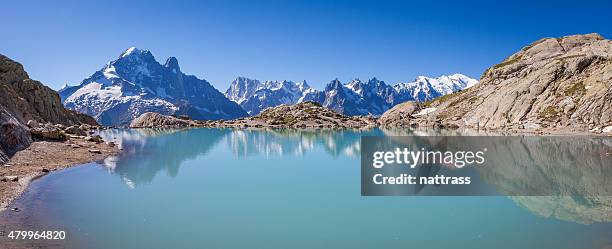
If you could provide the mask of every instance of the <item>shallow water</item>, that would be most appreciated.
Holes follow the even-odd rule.
[[[602,248],[612,244],[612,221],[550,214],[556,207],[545,201],[498,196],[478,197],[424,197],[420,196],[364,197],[360,196],[359,136],[390,134],[377,130],[366,132],[340,131],[323,132],[271,131],[253,131],[221,129],[159,130],[116,130],[105,132],[104,137],[118,141],[125,153],[116,158],[52,173],[35,182],[16,204],[22,212],[3,212],[1,219],[10,225],[25,222],[37,229],[60,229],[68,231],[68,239],[60,245],[75,248],[449,248]]]

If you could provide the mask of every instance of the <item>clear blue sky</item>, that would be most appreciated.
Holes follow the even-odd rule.
[[[2,23],[0,42],[0,52],[22,63],[32,78],[39,80],[55,89],[66,83],[74,85],[100,68],[130,46],[150,50],[161,63],[169,56],[177,57],[183,71],[208,80],[221,91],[225,90],[231,80],[239,75],[264,80],[306,80],[318,89],[335,77],[344,81],[357,77],[364,79],[375,76],[389,83],[411,80],[419,75],[434,76],[459,72],[477,79],[487,67],[499,62],[522,47],[542,37],[553,37],[581,33],[597,32],[608,38],[612,38],[612,1],[551,1],[535,3],[528,1],[434,1],[403,2],[395,1],[245,1],[121,1],[106,0],[102,1],[2,1]]]

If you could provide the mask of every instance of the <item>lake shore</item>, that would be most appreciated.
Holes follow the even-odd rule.
[[[109,156],[117,154],[120,150],[112,143],[98,143],[78,138],[72,138],[65,141],[38,141],[33,143],[27,149],[17,152],[8,162],[0,167],[0,212],[11,209],[10,205],[26,190],[30,182],[51,172],[90,162],[103,160]]]

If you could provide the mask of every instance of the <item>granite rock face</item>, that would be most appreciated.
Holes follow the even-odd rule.
[[[25,124],[29,120],[35,120],[40,123],[44,123],[48,122],[56,124],[72,125],[84,123],[92,125],[97,125],[94,119],[86,115],[65,109],[62,104],[59,96],[55,91],[39,82],[29,78],[22,65],[0,54],[0,104],[19,121]]]
[[[59,95],[53,90],[36,81],[29,78],[22,65],[0,54],[0,163],[6,162],[8,158],[18,151],[27,148],[32,141],[30,133],[25,124],[29,122],[30,124],[39,123],[50,123],[67,125],[82,124],[98,125],[94,119],[88,116],[65,109],[61,103]]]
[[[417,102],[412,101],[408,101],[397,105],[392,108],[384,113],[379,119],[379,123],[383,126],[400,127],[406,127],[413,126],[413,122],[415,119],[414,113],[415,114],[421,109],[421,105]]]
[[[168,127],[183,127],[192,126],[196,124],[190,120],[186,120],[177,118],[172,116],[163,115],[158,113],[148,112],[141,115],[137,118],[132,121],[130,125],[131,128],[145,128]]]
[[[600,132],[612,125],[612,41],[597,34],[567,36],[559,38],[546,38],[535,42],[512,55],[499,64],[493,66],[486,70],[478,84],[465,90],[438,98],[426,104],[426,107],[436,108],[422,118],[444,124],[451,124],[455,126],[485,129],[537,129]]]

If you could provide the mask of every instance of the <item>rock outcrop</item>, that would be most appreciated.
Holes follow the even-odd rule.
[[[415,126],[418,124],[414,123],[416,117],[414,115],[421,109],[421,105],[417,102],[411,101],[406,102],[402,103],[395,106],[386,112],[380,117],[378,121],[381,126],[397,127],[408,127]]]
[[[18,151],[28,147],[32,141],[30,133],[26,124],[50,123],[67,125],[82,124],[98,125],[94,119],[88,116],[65,109],[61,103],[59,95],[53,90],[36,81],[29,78],[22,65],[0,54],[0,164],[6,162],[8,158]]]
[[[190,120],[186,120],[177,118],[172,116],[163,115],[158,113],[148,112],[141,115],[137,118],[132,121],[130,125],[131,128],[148,128],[171,127],[181,127],[194,126],[198,124]]]
[[[562,131],[581,131],[602,132],[612,126],[612,41],[597,34],[567,36],[560,38],[547,38],[539,40],[515,53],[501,63],[487,69],[481,78],[479,83],[472,87],[456,93],[443,96],[425,104],[433,111],[422,116],[421,120],[456,126],[483,129]]]
[[[182,119],[157,113],[146,113],[140,116],[131,123],[130,127],[135,128],[188,127],[236,128],[285,128],[308,129],[366,129],[375,127],[377,124],[377,119],[370,116],[345,116],[333,110],[326,108],[315,102],[308,101],[293,105],[283,105],[266,109],[256,116],[231,120],[217,120],[213,121],[191,120]]]
[[[266,109],[256,116],[247,118],[220,122],[220,126],[247,127],[259,127],[282,128],[349,128],[354,129],[367,128],[376,126],[376,118],[364,116],[349,116],[343,115],[333,110],[326,108],[315,102],[308,101],[293,105],[283,105],[276,107]]]
[[[39,122],[69,125],[85,123],[92,125],[97,125],[94,119],[90,117],[64,108],[58,94],[50,88],[37,81],[30,79],[20,63],[14,61],[0,54],[0,104],[19,121],[24,124],[29,120],[35,120]]]
[[[0,104],[0,164],[7,162],[10,156],[14,155],[17,151],[22,150],[26,148],[31,144],[32,140],[27,128],[21,123]]]

